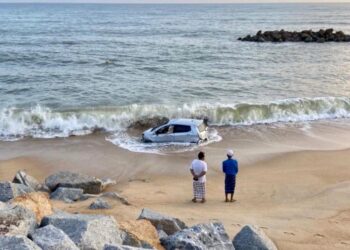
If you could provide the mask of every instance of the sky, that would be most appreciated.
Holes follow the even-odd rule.
[[[286,2],[324,2],[322,3],[331,2],[350,2],[350,0],[0,0],[0,2],[14,3],[19,2],[29,2],[52,3],[62,2],[67,3],[254,3],[275,2],[279,3]]]

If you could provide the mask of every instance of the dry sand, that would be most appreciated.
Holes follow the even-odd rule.
[[[226,137],[222,142],[209,145],[204,148],[208,155],[207,160],[209,167],[207,191],[207,204],[192,204],[191,178],[188,172],[188,165],[196,152],[190,152],[162,155],[133,153],[114,146],[104,140],[103,136],[97,136],[52,140],[26,140],[19,142],[0,144],[0,179],[11,180],[18,169],[25,169],[41,181],[49,174],[63,168],[104,177],[113,177],[119,181],[118,185],[109,190],[118,192],[128,199],[132,206],[126,206],[116,201],[110,201],[114,206],[112,210],[94,211],[87,209],[92,200],[68,204],[54,202],[54,206],[71,212],[100,213],[112,214],[119,222],[137,218],[142,208],[147,207],[182,219],[189,225],[215,220],[222,221],[231,237],[245,224],[249,223],[258,225],[271,237],[280,249],[350,249],[350,150],[341,148],[347,147],[348,133],[336,126],[322,130],[323,125],[305,134],[296,129],[276,129],[272,132],[258,127],[259,133],[233,133],[230,129],[219,131]],[[224,150],[233,143],[240,160],[240,166],[234,203],[224,203],[223,176],[220,170],[220,164]]]

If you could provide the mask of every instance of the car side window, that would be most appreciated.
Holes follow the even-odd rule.
[[[156,133],[157,134],[166,134],[168,132],[169,126],[164,126],[166,127],[163,127],[157,130]]]
[[[189,132],[191,131],[191,127],[186,125],[175,125],[174,128],[174,133],[182,133]]]
[[[155,134],[170,134],[174,133],[174,126],[170,125],[171,126],[166,126],[162,128],[161,128],[155,132],[157,133]]]

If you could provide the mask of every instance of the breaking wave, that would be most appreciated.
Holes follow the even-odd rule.
[[[154,124],[158,119],[167,118],[208,118],[210,125],[223,126],[266,124],[280,122],[300,122],[327,119],[350,118],[350,98],[344,97],[320,97],[318,98],[305,98],[289,99],[266,103],[208,104],[199,103],[178,105],[134,105],[111,108],[88,109],[59,111],[40,106],[36,106],[27,110],[15,108],[5,108],[0,111],[0,140],[17,140],[24,137],[45,138],[64,137],[84,135],[100,131],[108,132],[112,135],[127,131],[130,127],[136,124],[141,124],[146,127],[149,124]]]

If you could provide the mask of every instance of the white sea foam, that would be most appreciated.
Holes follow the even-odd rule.
[[[120,147],[135,152],[149,153],[164,154],[168,152],[180,152],[196,150],[198,148],[222,140],[222,137],[218,133],[216,129],[210,127],[209,132],[209,137],[207,141],[198,144],[194,143],[174,143],[176,142],[168,143],[146,143],[142,142],[140,137],[131,136],[125,132],[118,132],[106,138],[107,140]]]

